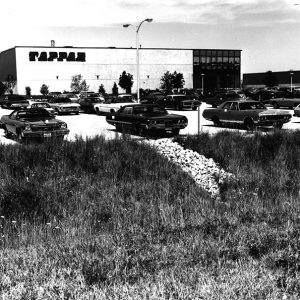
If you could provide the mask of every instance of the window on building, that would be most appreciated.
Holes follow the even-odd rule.
[[[194,56],[193,61],[194,66],[195,65],[199,65],[199,61],[200,61],[198,56]]]

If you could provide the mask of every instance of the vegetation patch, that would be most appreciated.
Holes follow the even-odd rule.
[[[299,211],[300,133],[283,131],[264,135],[257,133],[250,135],[222,132],[212,137],[204,133],[198,136],[178,137],[177,141],[183,146],[213,159],[226,170],[234,174],[239,180],[223,185],[221,201],[214,201],[185,173],[146,144],[136,142],[126,137],[109,141],[100,136],[93,139],[84,140],[79,137],[75,142],[49,143],[34,145],[0,145],[0,291],[2,299],[103,299],[115,298],[128,299],[300,299],[299,276],[300,272],[299,249],[300,224]]]

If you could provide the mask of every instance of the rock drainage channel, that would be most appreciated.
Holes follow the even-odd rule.
[[[216,199],[220,199],[220,185],[226,181],[234,179],[234,174],[227,172],[218,165],[213,159],[209,159],[202,155],[194,151],[189,149],[185,149],[180,145],[172,140],[173,139],[165,138],[164,139],[154,140],[149,140],[145,141],[157,150],[161,155],[165,156],[168,160],[173,162],[180,167],[183,171],[188,173],[194,180],[199,186],[209,193],[212,197]]]

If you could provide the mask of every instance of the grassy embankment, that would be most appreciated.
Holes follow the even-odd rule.
[[[236,174],[238,181],[222,186],[222,202],[216,202],[194,184],[193,180],[146,145],[125,139],[106,141],[101,137],[86,141],[78,140],[73,143],[33,145],[0,145],[0,206],[1,212],[0,269],[0,299],[281,299],[286,296],[297,300],[300,295],[299,273],[300,269],[300,216],[299,211],[300,133],[280,132],[265,136],[257,135],[245,137],[239,134],[222,132],[213,137],[204,134],[177,140],[182,144],[216,160],[227,170]]]

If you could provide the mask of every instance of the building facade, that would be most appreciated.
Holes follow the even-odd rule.
[[[300,87],[300,71],[292,71],[290,70],[288,71],[272,72],[272,75],[275,77],[279,87],[286,87],[291,88]],[[243,74],[243,87],[246,88],[263,88],[266,86],[265,83],[267,72],[263,72],[265,73],[247,73]]]
[[[118,85],[119,77],[123,71],[132,74],[134,79],[133,91],[136,91],[136,48],[120,48],[108,47],[104,48],[84,47],[41,47],[17,46],[0,53],[0,81],[16,81],[14,93],[24,94],[27,86],[31,88],[31,94],[39,94],[41,85],[45,84],[49,86],[49,91],[70,91],[72,76],[80,74],[85,79],[91,91],[97,91],[102,83],[106,91],[110,93],[115,81]],[[139,67],[140,89],[155,89],[160,87],[162,76],[168,71],[182,73],[185,81],[185,88],[202,88],[206,91],[218,88],[240,88],[240,75],[241,50],[177,49],[145,48],[139,48]]]

